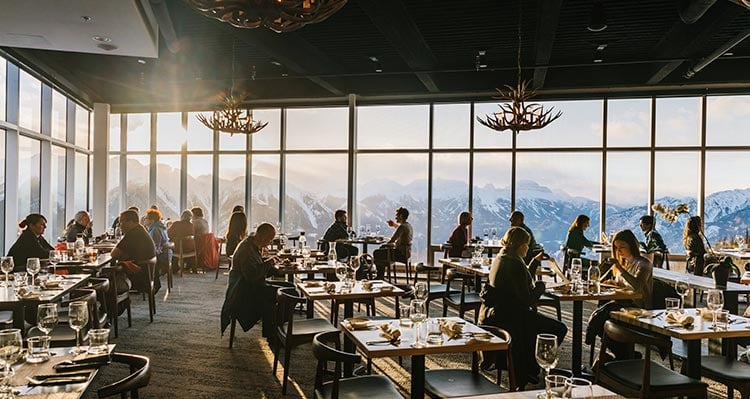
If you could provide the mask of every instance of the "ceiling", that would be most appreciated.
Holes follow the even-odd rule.
[[[557,97],[750,91],[750,38],[742,41],[687,80],[684,75],[689,68],[730,41],[750,34],[750,9],[740,0],[670,0],[626,1],[602,0],[608,28],[598,33],[587,30],[594,0],[483,0],[461,1],[407,0],[351,0],[328,20],[281,35],[265,29],[238,29],[199,14],[183,0],[129,0],[165,12],[158,20],[160,27],[158,58],[145,58],[41,49],[1,47],[9,56],[36,69],[86,103],[101,102],[111,103],[113,111],[199,109],[218,102],[234,81],[234,92],[246,95],[249,102],[270,104],[295,98],[300,103],[315,101],[340,101],[349,93],[357,94],[362,101],[407,101],[415,99],[490,99],[495,87],[516,83],[517,28],[520,10],[522,17],[521,61],[524,79],[531,79],[542,97]],[[698,20],[688,25],[680,19],[681,11],[702,8],[706,11],[685,16]],[[487,51],[481,63],[488,66],[476,70],[477,50]],[[370,57],[376,57],[383,68],[378,74]],[[110,1],[101,1],[100,7],[111,7]],[[17,17],[34,22],[30,14]]]

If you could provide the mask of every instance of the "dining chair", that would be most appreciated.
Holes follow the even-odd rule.
[[[82,337],[81,342],[83,343],[87,340],[86,336],[87,332],[90,328],[100,328],[97,306],[96,290],[86,288],[72,290],[70,294],[71,301],[86,301],[89,313],[87,325],[80,331]],[[48,335],[51,337],[50,342],[50,347],[68,347],[75,346],[77,342],[76,331],[68,325],[67,318],[63,318],[65,321],[58,322],[58,324]],[[32,326],[28,331],[26,335],[27,338],[32,337],[46,335],[36,326]]]
[[[107,301],[111,285],[108,278],[100,278],[92,277],[88,279],[89,285],[85,288],[91,289],[96,291],[99,323],[100,327],[105,327],[109,322],[110,317],[108,309],[108,299]]]
[[[429,308],[429,303],[434,300],[443,299],[448,293],[452,294],[456,294],[461,291],[451,288],[449,284],[445,284],[445,282],[436,281],[432,282],[432,273],[442,273],[444,269],[438,266],[426,265],[422,263],[418,263],[415,267],[414,281],[417,282],[421,273],[425,273],[425,278],[427,282],[428,292],[426,300],[426,304]]]
[[[313,337],[312,343],[314,354],[317,360],[316,372],[314,386],[314,399],[330,399],[363,397],[370,399],[399,399],[404,398],[387,377],[379,375],[368,375],[342,378],[342,364],[353,365],[361,362],[361,356],[353,353],[344,352],[340,350],[340,331],[330,331],[317,334]],[[333,381],[324,382],[325,377],[332,374],[326,368],[328,362],[335,362],[335,367],[332,375]]]
[[[750,364],[732,359],[725,356],[708,355],[701,357],[701,375],[705,377],[723,384],[727,387],[728,394],[728,398],[732,398],[734,389],[739,390],[741,399],[750,399]]]
[[[467,293],[467,289],[474,283],[474,275],[458,273],[456,270],[452,269],[446,272],[446,282],[445,295],[443,298],[443,317],[447,317],[447,311],[449,307],[457,310],[460,318],[464,317],[465,312],[470,311],[474,311],[474,322],[476,325],[481,304],[481,300],[476,291]],[[453,293],[451,286],[452,281],[457,281],[461,283],[461,292]]]
[[[226,239],[221,237],[217,240],[220,242],[219,257],[218,266],[216,269],[215,280],[218,279],[219,274],[221,269],[222,269],[222,265],[227,265],[227,271],[231,270],[232,264],[232,258],[233,254],[226,253]]]
[[[372,255],[365,253],[357,256],[357,260],[360,266],[357,272],[358,279],[364,278],[367,279],[373,279],[374,265],[374,261]],[[358,304],[358,311],[362,310],[360,305],[364,304],[366,308],[366,314],[372,317],[376,317],[376,309],[375,298],[371,298],[355,299],[354,302]],[[330,322],[334,325],[336,325],[338,319],[340,302],[333,298],[331,301]]]
[[[652,347],[667,355],[672,366],[671,341],[668,337],[656,336],[633,330],[608,319],[604,326],[604,333],[595,371],[595,382],[625,397],[651,398],[674,397],[686,396],[707,398],[707,383],[691,378],[669,369],[651,359]],[[645,353],[642,359],[614,360],[607,361],[606,349],[611,342],[615,342],[627,344],[639,344],[645,346]]]
[[[110,290],[107,297],[109,315],[111,323],[114,328],[114,337],[118,338],[118,317],[125,312],[127,312],[128,327],[132,326],[131,304],[130,293],[131,284],[125,273],[124,268],[120,263],[112,266],[106,266],[100,269],[100,275],[109,279],[110,285]]]
[[[339,330],[325,319],[317,318],[294,320],[294,309],[299,304],[306,303],[306,299],[299,296],[294,287],[278,289],[274,312],[277,340],[274,352],[273,372],[275,376],[277,369],[282,346],[284,350],[283,368],[282,393],[286,394],[289,376],[289,372],[291,361],[291,352],[294,347],[311,342],[316,334],[323,332],[336,331]]]
[[[175,245],[176,247],[173,255],[177,260],[180,277],[183,277],[183,271],[185,267],[185,260],[189,259],[193,259],[194,262],[197,261],[196,256],[195,243],[194,236],[186,236],[179,239],[175,240]],[[170,290],[173,287],[172,274],[168,272],[168,286]],[[185,247],[186,245],[188,248],[186,251]],[[192,246],[188,244],[192,242]]]
[[[119,395],[123,398],[126,398],[127,393],[130,392],[130,398],[135,399],[139,398],[139,389],[146,387],[150,383],[151,373],[150,359],[148,357],[139,355],[122,353],[111,353],[111,362],[123,364],[129,367],[129,374],[123,378],[115,382],[106,385],[100,388],[97,392],[97,398],[105,398]]]

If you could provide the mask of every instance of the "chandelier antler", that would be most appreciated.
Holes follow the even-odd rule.
[[[199,113],[196,118],[204,125],[212,130],[216,130],[228,133],[232,135],[236,133],[245,134],[253,134],[261,130],[267,126],[268,122],[257,121],[253,119],[253,114],[252,110],[242,107],[242,101],[235,99],[232,95],[225,97],[222,108],[214,111],[213,116],[207,117]]]

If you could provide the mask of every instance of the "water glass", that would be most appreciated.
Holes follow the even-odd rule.
[[[89,340],[89,346],[88,353],[93,354],[97,354],[104,353],[108,352],[108,340],[110,333],[110,329],[106,328],[101,328],[99,329],[93,329],[89,330],[88,334]]]
[[[680,307],[680,299],[678,298],[669,297],[665,298],[665,307],[667,314],[671,313],[675,313],[679,311]]]
[[[10,288],[9,277],[9,273],[13,272],[14,264],[13,257],[7,256],[9,257],[4,257],[0,258],[0,269],[5,275],[5,286]]]
[[[600,294],[600,272],[598,266],[592,265],[588,271],[588,285],[590,294]]]
[[[591,382],[585,379],[581,378],[567,378],[565,383],[565,387],[563,395],[563,398],[568,399],[588,399],[593,397],[593,388]]]
[[[568,378],[564,376],[558,375],[547,375],[545,378],[545,393],[537,395],[537,399],[547,399],[562,398],[565,390]]]
[[[713,312],[713,321],[712,328],[717,329],[717,312],[723,308],[724,304],[723,292],[721,290],[709,289],[707,295],[707,308]]]
[[[404,327],[412,327],[412,322],[410,318],[410,305],[408,304],[400,304],[399,307],[400,314],[399,319],[399,326]]]
[[[13,285],[16,290],[27,285],[27,273],[25,272],[15,272],[14,274],[13,272],[14,278]]]
[[[730,312],[727,310],[720,310],[716,312],[716,329],[721,330],[727,330],[729,327],[730,316]]]
[[[427,328],[426,343],[433,345],[443,345],[443,336],[440,324],[438,319],[428,319],[427,323]]]
[[[28,354],[26,357],[26,361],[30,363],[40,363],[45,361],[49,359],[50,355],[49,348],[51,337],[47,335],[39,336],[27,338],[28,348]]]
[[[414,285],[414,297],[419,300],[423,300],[427,298],[428,294],[428,287],[427,282],[416,282]]]

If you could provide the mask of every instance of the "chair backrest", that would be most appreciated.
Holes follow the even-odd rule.
[[[479,327],[488,331],[508,344],[508,349],[503,351],[496,351],[494,352],[496,356],[495,361],[497,368],[497,377],[496,384],[501,385],[502,361],[501,357],[505,356],[505,365],[508,371],[509,389],[512,392],[516,390],[516,383],[513,365],[511,345],[512,345],[512,340],[509,332],[496,326],[490,325],[480,325]]]
[[[106,324],[106,320],[108,319],[108,297],[111,285],[109,279],[105,278],[95,278],[93,277],[89,279],[89,286],[86,288],[92,289],[96,291],[98,305],[99,315],[99,319],[101,325]]]
[[[451,282],[456,281],[460,281],[462,285],[461,290],[461,304],[465,303],[465,298],[467,285],[473,282],[473,276],[469,275],[470,274],[461,273],[454,269],[449,269],[446,273],[446,295],[450,293],[451,287]]]
[[[324,378],[326,374],[326,366],[327,362],[335,362],[335,368],[333,378],[331,396],[332,399],[337,399],[339,395],[339,383],[342,373],[342,364],[353,364],[361,362],[361,356],[351,353],[340,351],[340,333],[338,330],[316,334],[312,341],[313,352],[317,360],[316,374],[314,387],[317,392],[321,392],[324,384]],[[334,343],[334,347],[329,346],[330,343]],[[314,392],[313,397],[317,397]]]
[[[131,394],[131,398],[139,398],[138,389],[146,387],[150,381],[151,375],[150,358],[138,355],[121,353],[113,353],[111,357],[113,362],[125,364],[129,366],[130,374],[124,378],[113,383],[104,386],[97,391],[98,398],[104,398],[113,396],[118,394],[124,396],[129,390]]]
[[[190,235],[179,238],[175,240],[175,252],[181,257],[185,255],[185,253],[194,252],[195,245],[194,240],[194,236]],[[191,251],[184,251],[185,243],[192,242],[193,245],[188,246],[194,249]]]
[[[305,298],[299,296],[295,288],[291,287],[286,288],[280,288],[277,292],[274,315],[277,331],[280,337],[291,336],[293,330],[294,314],[294,309],[297,304],[306,302]],[[287,323],[286,330],[284,328],[284,323]]]
[[[89,328],[101,328],[97,302],[97,295],[95,290],[87,288],[78,289],[72,290],[70,294],[71,302],[76,301],[86,301],[89,313],[89,320],[87,326]]]
[[[367,253],[363,253],[358,256],[357,260],[360,266],[358,273],[359,277],[363,277],[368,279],[372,279],[375,271],[374,262],[373,256]]]

